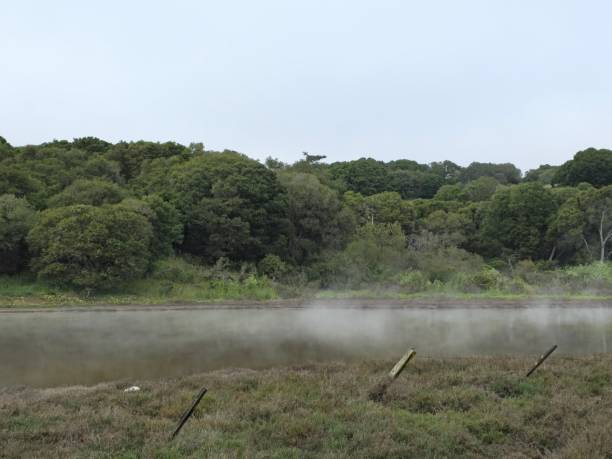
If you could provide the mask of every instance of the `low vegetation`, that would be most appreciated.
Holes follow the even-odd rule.
[[[498,270],[482,262],[470,270],[465,269],[454,273],[444,266],[445,278],[438,278],[439,272],[413,269],[389,272],[374,279],[356,281],[357,276],[346,283],[334,284],[322,289],[319,281],[309,281],[302,272],[289,272],[284,265],[279,267],[277,260],[266,258],[259,266],[246,264],[239,270],[234,270],[222,260],[213,266],[205,266],[174,257],[158,261],[150,276],[122,284],[120,288],[105,291],[64,287],[38,280],[32,276],[0,276],[0,307],[36,307],[99,304],[117,305],[128,304],[192,304],[234,301],[264,301],[288,299],[307,301],[311,299],[341,299],[454,300],[536,300],[540,299],[612,301],[612,263],[571,266],[561,269],[542,270],[529,262],[521,262],[512,270]],[[355,264],[348,264],[349,269],[355,269]]]
[[[522,377],[534,360],[521,358],[487,358],[429,359],[417,356],[379,402],[369,401],[367,392],[378,383],[394,362],[347,364],[322,364],[264,370],[224,370],[171,380],[153,381],[125,381],[94,386],[48,389],[0,388],[0,440],[2,457],[170,458],[198,457],[335,458],[519,457],[608,458],[612,449],[612,357],[608,355],[575,358],[553,355],[530,379]],[[183,412],[203,384],[210,390],[174,442],[168,438]],[[123,392],[134,383],[142,389],[138,392]]]

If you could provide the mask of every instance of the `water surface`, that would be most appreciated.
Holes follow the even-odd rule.
[[[559,344],[558,354],[587,354],[612,351],[612,308],[583,307],[579,308],[534,307],[511,309],[471,308],[459,309],[247,309],[87,312],[0,313],[0,385],[19,385],[50,386],[94,383],[120,379],[134,380],[185,375],[201,371],[234,367],[259,368],[336,360],[345,361],[399,357],[409,347],[416,349],[419,356],[512,355],[529,355],[535,357],[553,344]]]

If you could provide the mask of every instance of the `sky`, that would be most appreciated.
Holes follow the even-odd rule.
[[[473,161],[512,162],[525,171],[544,163],[561,164],[586,147],[612,148],[612,2],[585,0],[502,1],[284,0],[64,1],[0,0],[0,132],[13,146],[92,135],[113,142],[121,140],[204,142],[206,149],[234,149],[260,160],[270,156],[292,163],[305,152],[327,156],[327,161],[350,160],[365,156],[387,161],[406,157],[423,163],[448,159],[464,166]]]

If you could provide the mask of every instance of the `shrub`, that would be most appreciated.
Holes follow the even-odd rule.
[[[204,270],[201,266],[190,263],[183,259],[178,257],[171,257],[169,258],[162,259],[156,262],[151,276],[154,279],[161,281],[165,281],[181,283],[193,283],[205,277]]]
[[[148,220],[143,216],[117,206],[96,207],[85,205],[77,205],[52,209],[43,212],[40,219],[30,232],[27,239],[33,254],[32,266],[39,276],[58,284],[68,284],[79,288],[109,289],[130,280],[142,277],[149,266],[151,256],[149,251],[152,229]]]
[[[483,290],[488,290],[497,287],[501,284],[502,279],[502,275],[496,269],[486,266],[476,273],[472,275],[472,280],[474,284]]]
[[[258,272],[262,275],[266,276],[273,280],[277,279],[281,276],[287,271],[287,265],[283,262],[279,256],[269,254],[264,257],[258,264]]]
[[[566,268],[559,273],[563,285],[571,290],[576,291],[590,290],[591,291],[612,291],[612,263],[609,262],[605,263],[596,262],[588,265],[580,265]]]
[[[416,270],[412,270],[410,271],[406,271],[401,273],[397,276],[400,287],[404,290],[411,293],[423,291],[427,289],[429,285],[429,281],[427,276],[420,271]]]

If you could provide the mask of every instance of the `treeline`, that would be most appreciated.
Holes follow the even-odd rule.
[[[173,142],[121,142],[114,144],[92,137],[15,147],[0,137],[0,274],[30,272],[53,283],[83,288],[110,289],[151,274],[159,260],[179,256],[196,264],[254,272],[269,279],[296,284],[346,288],[391,281],[408,285],[457,280],[458,273],[471,273],[485,283],[495,270],[539,269],[609,260],[612,254],[612,150],[586,149],[561,166],[544,165],[523,175],[513,164],[473,163],[464,168],[449,161],[421,164],[407,159],[385,162],[369,158],[325,164],[325,157],[304,153],[304,159],[290,165],[271,158],[263,164],[235,151],[207,151],[202,144],[181,145]]]

